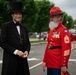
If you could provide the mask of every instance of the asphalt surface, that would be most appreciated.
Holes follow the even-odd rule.
[[[46,75],[46,70],[44,73],[42,70],[42,61],[43,57],[46,44],[37,44],[39,45],[35,44],[37,45],[32,45],[30,53],[28,59],[29,66],[30,72],[31,75]],[[76,49],[73,49],[71,53],[70,59],[69,62],[69,67],[68,72],[69,70],[70,75],[76,75]],[[0,49],[0,75],[1,75],[2,59],[3,51],[4,50]]]

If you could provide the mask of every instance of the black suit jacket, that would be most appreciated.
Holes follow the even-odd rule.
[[[20,35],[19,35],[16,27],[13,21],[11,21],[2,25],[1,34],[1,47],[5,50],[11,53],[12,53],[17,49],[24,51],[28,51],[29,53],[30,49],[30,44],[28,34],[28,30],[27,32],[26,26],[25,28],[22,24],[20,27],[21,34],[23,41],[23,46],[21,45],[20,40]]]
[[[21,38],[23,39],[23,43],[20,42],[20,35],[19,35],[16,27],[13,21],[11,21],[2,25],[1,34],[1,46],[4,50],[3,57],[2,72],[2,74],[0,75],[16,75],[16,72],[19,66],[20,69],[20,66],[24,65],[23,66],[21,69],[23,68],[25,72],[25,75],[30,75],[29,72],[28,64],[27,59],[27,58],[24,59],[16,55],[14,55],[14,51],[17,49],[22,51],[25,52],[23,51],[28,51],[29,53],[30,49],[30,44],[28,34],[28,30],[27,32],[26,26],[25,28],[22,24],[20,27],[21,33]],[[23,64],[19,65],[18,64],[19,62]]]

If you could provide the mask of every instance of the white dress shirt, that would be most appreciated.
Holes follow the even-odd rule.
[[[17,30],[20,36],[20,26],[16,26]],[[15,55],[17,55],[18,50],[17,48],[14,52]],[[16,23],[15,20],[14,23]]]

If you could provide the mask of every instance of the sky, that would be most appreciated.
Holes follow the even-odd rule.
[[[62,11],[66,12],[68,15],[72,16],[73,19],[76,19],[76,1],[74,0],[49,0],[49,1],[54,3],[56,7],[57,6],[60,7]]]

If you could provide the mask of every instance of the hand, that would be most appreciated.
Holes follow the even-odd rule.
[[[28,51],[26,51],[24,52],[22,57],[25,58],[28,56]]]
[[[46,63],[44,62],[43,61],[42,67],[44,72],[45,72]]]
[[[67,70],[65,66],[62,66],[61,68],[61,72],[64,73],[66,73]]]
[[[17,54],[18,56],[22,57],[23,56],[23,52],[19,50],[18,49]]]

